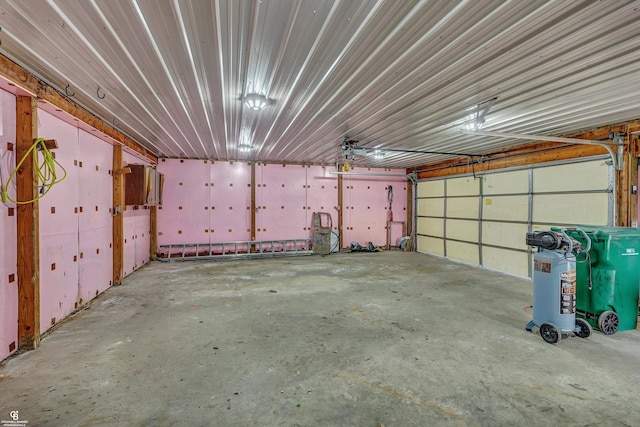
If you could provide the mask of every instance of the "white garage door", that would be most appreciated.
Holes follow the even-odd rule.
[[[488,171],[480,176],[459,176],[419,181],[417,195],[417,240],[419,252],[443,256],[471,264],[523,277],[531,277],[532,251],[524,244],[527,231],[547,229],[551,226],[600,225],[612,225],[614,204],[614,170],[605,156],[567,162],[535,165],[507,170]]]

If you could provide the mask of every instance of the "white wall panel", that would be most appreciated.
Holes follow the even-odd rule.
[[[482,249],[483,259],[483,266],[490,269],[504,272],[510,274],[522,277],[528,277],[529,273],[528,268],[528,254],[526,253],[484,246]]]
[[[464,220],[458,220],[446,219],[446,236],[448,239],[452,239],[468,241],[473,242],[478,242],[478,221]]]
[[[534,195],[533,200],[533,223],[547,223],[597,225],[606,225],[608,220],[608,195],[605,193],[541,195]]]
[[[444,180],[438,180],[432,181],[419,182],[417,186],[417,198],[426,197],[431,197],[444,196]]]
[[[608,176],[609,166],[604,159],[593,161],[536,168],[533,171],[533,193],[565,191],[572,192],[588,190],[600,190],[608,188]]]
[[[528,225],[526,224],[491,222],[483,222],[482,227],[482,242],[485,244],[510,248],[522,249],[526,250],[525,237],[528,230]]]
[[[483,189],[483,194],[486,195],[528,193],[528,174],[530,173],[526,170],[520,170],[496,173],[490,173],[484,176]]]
[[[483,203],[483,219],[514,221],[528,221],[528,196],[524,196],[497,196],[485,197]]]
[[[461,177],[457,178],[451,178],[447,179],[446,188],[446,192],[447,196],[456,196],[475,195],[479,195],[479,186],[480,180],[472,177]]]
[[[454,241],[446,241],[447,256],[450,258],[462,261],[468,263],[478,265],[479,263],[479,253],[478,246],[474,244],[458,242]]]
[[[419,217],[417,220],[417,230],[422,234],[426,234],[432,236],[444,237],[444,219],[436,218]]]
[[[472,197],[449,198],[447,199],[446,214],[447,217],[461,218],[478,219],[479,215],[479,204],[477,195]]]
[[[417,211],[419,216],[429,216],[444,217],[445,208],[444,200],[446,199],[419,199]]]
[[[436,238],[428,237],[419,235],[417,238],[417,248],[418,252],[423,253],[431,254],[440,256],[444,256],[444,240]]]

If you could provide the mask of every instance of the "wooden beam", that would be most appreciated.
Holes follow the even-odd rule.
[[[151,206],[150,209],[150,259],[154,261],[157,259],[157,206]]]
[[[418,179],[422,179],[478,172],[533,164],[606,154],[606,149],[596,145],[572,145],[568,146],[555,143],[550,146],[546,144],[536,144],[528,146],[528,152],[519,147],[511,152],[504,152],[486,156],[481,164],[470,164],[468,158],[462,158],[433,165],[425,166],[426,170],[418,169]]]
[[[344,247],[343,244],[344,240],[343,231],[343,212],[344,208],[343,203],[343,175],[339,174],[338,177],[337,189],[338,205],[337,204],[338,210],[338,223],[339,243],[339,247],[341,251]],[[338,171],[341,172],[343,171],[343,167],[344,166],[340,165]]]
[[[17,250],[18,304],[18,340],[20,349],[36,349],[40,343],[40,320],[39,221],[39,208],[38,201],[25,204],[18,204],[17,209],[17,233],[18,237]],[[32,97],[16,96],[16,159],[22,159],[33,144],[33,140],[37,137],[37,99]],[[22,164],[16,173],[16,201],[29,201],[38,197],[38,180],[34,157],[30,155]]]
[[[252,241],[256,241],[256,213],[257,209],[256,202],[256,162],[251,162],[251,182],[250,186],[251,192],[250,213],[251,211],[250,220],[250,237]]]
[[[115,174],[112,172],[113,180],[113,206],[112,210],[113,220],[113,226],[112,235],[113,241],[112,245],[113,251],[113,274],[112,285],[121,285],[124,274],[124,213],[124,174]],[[114,146],[113,153],[113,164],[112,171],[121,171],[123,168],[123,151],[122,146]]]
[[[104,122],[104,121],[77,104],[50,86],[43,82],[38,80],[31,74],[5,56],[0,53],[0,76],[8,80],[27,91],[34,94],[39,98],[57,107],[75,117],[125,146],[147,158],[157,164],[158,158],[136,142]]]
[[[406,184],[407,186],[407,190],[406,195],[407,193],[406,207],[407,205],[406,214],[406,218],[405,220],[407,225],[406,230],[407,231],[406,235],[411,236],[413,235],[413,183],[411,180],[407,180]]]

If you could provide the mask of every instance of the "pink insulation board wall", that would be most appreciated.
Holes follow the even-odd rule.
[[[3,244],[0,253],[0,360],[2,360],[17,350],[18,330],[18,302],[17,251],[17,231],[16,212],[12,203],[0,204],[0,233],[2,233]],[[15,167],[15,151],[7,151],[8,143],[15,143],[15,132],[16,128],[15,115],[16,102],[15,96],[0,89],[0,162],[2,182],[6,183],[11,172]],[[15,192],[12,188],[9,193],[15,198]]]
[[[370,241],[377,246],[386,246],[387,234],[387,221],[389,217],[389,186],[392,186],[392,205],[393,221],[406,221],[406,199],[408,182],[406,178],[397,176],[382,177],[378,176],[345,175],[343,179],[343,219],[344,233],[343,244],[348,247],[352,241],[363,245]],[[399,169],[385,169],[359,168],[353,173],[370,173],[394,175],[404,175],[406,171]],[[396,239],[402,236],[402,224],[392,226],[391,244],[395,246]]]
[[[67,176],[39,201],[40,229],[40,312],[41,332],[45,331],[110,286],[112,271],[112,220],[110,212],[112,201],[112,178],[110,174],[113,152],[112,146],[87,132],[63,121],[39,108],[38,113],[38,135],[45,138],[58,140],[59,149],[54,150],[56,160],[65,168]]]
[[[127,206],[123,214],[124,216],[124,257],[123,261],[124,275],[126,276],[145,264],[150,261],[150,210],[142,206]],[[144,164],[148,165],[149,163],[126,151],[122,151],[125,164]]]
[[[250,240],[251,165],[240,162],[210,162],[195,160],[162,159],[157,167],[165,176],[163,207],[158,212],[158,245],[196,243],[208,243]],[[256,195],[256,240],[269,240],[313,238],[312,213],[318,211],[331,213],[334,229],[338,227],[338,178],[330,173],[334,167],[272,164],[257,163],[255,167]],[[344,176],[343,188],[345,248],[354,240],[363,244],[370,241],[379,246],[385,245],[388,213],[388,187],[393,186],[392,212],[396,221],[406,221],[406,207],[407,181],[405,177]],[[404,170],[364,169],[360,172],[402,175]],[[403,234],[401,224],[392,228],[392,245]]]
[[[307,167],[300,165],[262,164],[256,166],[256,204],[257,208],[256,219],[256,240],[292,239],[308,237],[309,233],[309,225],[307,211],[307,183],[306,179]]]

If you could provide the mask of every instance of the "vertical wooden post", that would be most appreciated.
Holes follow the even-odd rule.
[[[157,206],[150,206],[150,260],[156,261],[157,257]]]
[[[616,192],[617,197],[615,210],[617,219],[613,225],[628,227],[631,225],[630,210],[630,203],[631,169],[632,159],[629,152],[626,148],[622,157],[623,159],[622,169],[616,172],[616,181],[617,185]]]
[[[407,194],[406,207],[407,205],[406,214],[406,225],[407,223],[406,231],[407,231],[406,235],[413,236],[413,181],[407,180],[406,184],[407,186]]]
[[[256,163],[251,161],[251,203],[250,207],[251,215],[250,232],[251,240],[254,241],[256,240],[256,212],[257,208],[256,203]]]
[[[337,198],[338,196],[338,221],[339,243],[339,249],[342,250],[344,246],[343,241],[344,243],[343,228],[343,212],[344,208],[343,203],[343,175],[339,174],[338,177],[337,189],[338,191]],[[340,172],[344,171],[341,164],[338,170]]]
[[[34,202],[17,206],[17,231],[18,235],[17,252],[18,297],[18,340],[20,349],[36,349],[40,343],[40,294],[39,245],[39,208],[38,201]],[[16,96],[16,157],[17,161],[23,158],[37,136],[37,99],[32,97]],[[16,175],[16,200],[21,201],[33,200],[38,196],[36,168],[33,156],[29,156],[22,164]]]
[[[112,281],[113,285],[121,285],[124,273],[124,222],[123,218],[124,206],[124,174],[122,173],[123,165],[123,153],[122,146],[116,145],[113,150],[113,166],[112,170],[113,182],[113,206],[112,210],[113,220],[113,228],[112,232],[113,240],[113,279]]]

